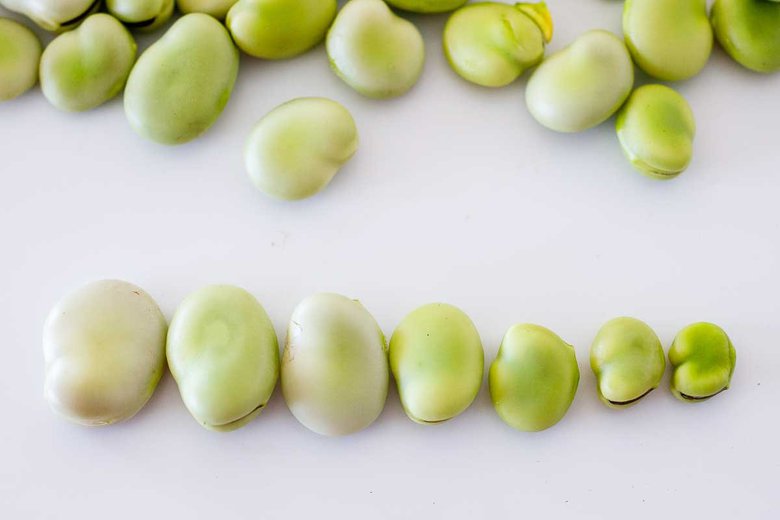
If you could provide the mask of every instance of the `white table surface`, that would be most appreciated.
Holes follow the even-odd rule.
[[[740,68],[718,48],[702,74],[678,86],[691,103],[698,123],[694,160],[689,170],[671,183],[650,180],[633,171],[622,155],[611,122],[577,136],[551,133],[534,122],[523,105],[524,79],[502,90],[486,90],[461,81],[448,67],[439,48],[445,16],[413,16],[427,43],[427,64],[421,81],[410,94],[390,102],[359,97],[330,72],[323,46],[294,60],[271,63],[242,58],[239,81],[222,117],[203,138],[173,149],[142,140],[127,125],[119,99],[87,114],[71,115],[54,110],[37,90],[0,107],[0,235],[2,239],[0,309],[4,338],[1,386],[0,509],[4,518],[440,518],[779,518],[780,328],[780,154],[778,142],[780,75],[760,76]],[[382,416],[365,432],[342,438],[323,438],[302,427],[288,411],[278,390],[259,419],[230,435],[206,431],[189,416],[168,373],[146,408],[130,421],[98,430],[71,425],[50,412],[43,398],[42,323],[56,300],[89,281],[107,277],[127,279],[150,291],[169,318],[188,292],[209,283],[233,283],[248,289],[263,302],[283,343],[287,318],[299,300],[316,291],[333,291],[361,299],[388,335],[405,314],[424,302],[445,301],[462,307],[479,326],[489,364],[507,327],[519,321],[548,325],[576,347],[581,373],[580,389],[565,420],[542,434],[519,433],[502,423],[492,408],[486,383],[472,407],[453,421],[425,428],[406,419],[393,388]],[[723,325],[737,346],[738,362],[730,391],[706,403],[691,405],[677,402],[668,391],[669,370],[660,389],[631,409],[613,412],[598,401],[587,349],[600,324],[617,315],[634,315],[653,325],[666,347],[685,324],[703,319]],[[255,121],[273,107],[294,97],[314,95],[336,98],[354,113],[362,137],[359,152],[320,196],[295,204],[272,201],[252,187],[241,164],[244,140]],[[557,30],[550,50],[558,50],[587,28],[620,31],[621,2],[549,0]]]

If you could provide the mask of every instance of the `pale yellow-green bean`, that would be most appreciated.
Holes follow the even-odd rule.
[[[121,92],[135,60],[137,46],[131,34],[117,19],[107,14],[100,13],[89,16],[78,28],[60,35],[49,44],[43,53],[40,64],[40,80],[43,93],[50,103],[61,110],[70,111],[85,111],[96,107],[111,99]]]
[[[136,29],[144,31],[151,31],[159,27],[171,18],[174,8],[174,0],[106,0],[105,4],[107,12],[132,29]]]
[[[399,395],[405,412],[413,421],[424,424],[438,423],[451,419],[466,410],[477,396],[482,382],[484,366],[484,354],[479,334],[473,323],[463,311],[451,305],[435,303],[419,307],[404,318],[393,333],[389,348],[390,367],[397,383]]]
[[[692,159],[695,130],[695,122],[692,110],[684,97],[672,89],[663,85],[644,85],[633,92],[618,114],[616,121],[616,130],[619,141],[626,156],[637,170],[652,178],[665,179],[674,178],[686,169]]]
[[[386,0],[389,5],[405,11],[421,13],[440,13],[454,10],[466,3],[468,0]]]
[[[684,402],[699,402],[704,401],[728,389],[736,364],[736,351],[727,334],[718,326],[710,323],[700,322],[687,326],[677,334],[669,351],[669,360],[672,367],[672,376],[670,385],[673,395]]]
[[[176,0],[177,8],[183,13],[202,13],[210,15],[221,20],[225,18],[229,10],[238,0]]]
[[[23,25],[13,20],[5,18],[0,18],[0,102],[11,100],[30,90],[37,83],[39,63],[42,51],[41,42],[33,32]]]
[[[0,0],[0,5],[12,11],[24,14],[42,28],[49,31],[58,31],[71,29],[79,24],[90,14],[97,11],[102,4],[102,0]]]
[[[354,120],[346,108],[334,101],[324,98],[299,98],[278,106],[262,118],[252,131],[245,147],[245,164],[251,180],[258,189],[273,197],[289,200],[295,200],[309,197],[324,189],[345,162],[353,156],[358,147],[358,135]]]
[[[716,0],[711,9],[711,19],[718,42],[733,59],[745,67],[757,72],[770,73],[780,70],[780,2],[764,0]]]
[[[226,24],[239,48],[247,54],[264,59],[281,59],[293,57],[302,53],[322,42],[337,13],[337,0],[239,0],[230,10],[227,15]]]

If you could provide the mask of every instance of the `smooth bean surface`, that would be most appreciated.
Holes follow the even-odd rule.
[[[671,390],[675,397],[686,402],[699,402],[704,401],[728,389],[736,364],[736,351],[730,339],[722,328],[710,323],[700,322],[688,326],[679,332],[669,350],[669,360],[672,367]]]
[[[392,6],[405,11],[421,13],[440,13],[454,10],[466,3],[468,0],[387,0],[387,3]]]
[[[169,20],[172,15],[174,8],[174,0],[106,0],[105,4],[107,12],[130,28],[147,31],[151,31],[157,28]]]
[[[745,67],[757,72],[770,73],[780,70],[780,2],[764,0],[716,0],[711,9],[711,18],[717,40],[720,44],[733,59]]]
[[[210,15],[220,20],[224,19],[232,6],[236,4],[237,0],[176,0],[178,9],[183,13],[202,13]]]
[[[0,18],[0,102],[11,100],[19,96],[32,88],[38,80],[38,70],[42,49],[41,42],[33,32],[23,25],[13,20],[5,18]]]
[[[42,28],[49,31],[58,31],[71,29],[79,24],[90,14],[97,11],[102,4],[102,0],[0,0],[0,5],[12,11],[24,14]]]

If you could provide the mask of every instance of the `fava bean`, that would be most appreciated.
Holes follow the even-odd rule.
[[[50,103],[61,110],[72,111],[85,111],[96,107],[115,97],[123,88],[135,60],[137,47],[132,35],[117,19],[107,14],[99,13],[88,17],[78,28],[60,35],[49,44],[43,53],[40,64],[40,80],[43,93]]]
[[[270,398],[278,378],[280,361],[276,334],[270,319],[261,305],[252,295],[238,287],[220,285],[203,288],[188,296],[177,309],[169,327],[167,349],[168,365],[177,384],[183,401],[194,418],[206,428],[218,431],[232,431],[245,425],[259,414]]]
[[[165,144],[180,144],[194,139],[203,133],[215,122],[229,100],[238,71],[239,60],[238,52],[224,26],[212,17],[204,14],[189,14],[182,17],[166,32],[164,36],[143,53],[130,73],[124,98],[125,111],[130,124],[137,133],[154,141]]]
[[[146,31],[151,31],[157,28],[170,19],[174,9],[174,0],[106,0],[106,11],[130,28]]]
[[[323,98],[299,98],[278,106],[260,120],[251,133],[245,149],[245,164],[252,182],[264,193],[277,198],[292,200],[310,197],[323,189],[338,171],[356,152],[358,144],[358,135],[354,120],[348,111],[337,102]]]
[[[624,43],[609,31],[593,30],[583,34],[567,47],[545,59],[530,77],[526,90],[526,103],[531,114],[539,123],[553,130],[564,132],[578,132],[596,126],[609,118],[619,109],[630,93],[633,85],[633,64]]]
[[[454,10],[466,3],[467,0],[387,0],[387,3],[392,6],[405,11],[421,13],[440,13]]]
[[[686,327],[678,333],[669,351],[669,360],[672,367],[671,390],[674,396],[685,402],[702,402],[728,389],[736,363],[736,351],[728,336],[719,326],[709,323],[696,323]]]
[[[0,102],[6,101],[16,98],[30,89],[35,85],[38,79],[38,70],[42,49],[40,41],[35,34],[26,27],[10,19],[0,17]]]
[[[238,0],[176,0],[177,6],[182,13],[202,13],[210,15],[220,20],[224,19],[230,9]]]
[[[291,317],[286,344],[281,363],[281,381],[284,398],[291,412],[304,426],[317,433],[327,435],[343,435],[356,432],[369,426],[380,414],[386,401],[389,377],[384,335],[374,319],[359,302],[336,294],[322,293],[307,298],[297,306]]]
[[[664,179],[674,178],[686,169],[692,158],[695,123],[693,113],[685,98],[671,88],[661,85],[644,85],[633,92],[618,114],[616,121],[617,134],[624,152],[634,167],[639,171],[653,178]]]
[[[720,44],[733,59],[745,67],[757,72],[770,73],[780,70],[780,2],[764,0],[716,0],[711,9],[711,19],[717,40]]]
[[[580,376],[574,348],[548,329],[531,323],[512,326],[505,335],[496,358],[490,368],[489,379],[491,396],[495,408],[501,418],[509,425],[521,431],[540,431],[551,427],[560,421],[568,410],[575,396]]]
[[[707,11],[706,0],[625,0],[623,15],[623,30],[626,43],[635,63],[648,74],[664,81],[676,81],[688,79],[699,73],[707,63],[712,49],[713,35]]]
[[[471,320],[459,309],[448,304],[435,303],[419,307],[404,318],[393,333],[389,347],[390,366],[397,384],[402,405],[410,419],[421,424],[441,423],[458,415],[469,407],[478,394],[482,381],[484,365],[484,354],[479,334]]]
[[[44,326],[43,345],[46,370],[45,385],[45,397],[54,411],[71,421],[90,426],[108,425],[132,417],[142,408],[154,392],[164,370],[165,354],[166,320],[154,300],[143,290],[126,282],[115,280],[103,280],[88,284],[60,301],[51,311]]]
[[[424,43],[421,34],[412,23],[394,14],[383,0],[350,0],[337,15],[327,36],[326,45],[332,69],[347,84],[361,94],[373,98],[388,98],[402,95],[414,86],[422,72],[424,61]]]
[[[239,48],[246,53],[256,57],[268,59],[281,59],[296,56],[310,49],[323,41],[328,29],[336,16],[337,0],[239,0],[230,10],[227,16],[226,24]]]
[[[623,408],[635,404],[659,385],[665,369],[665,356],[660,341],[654,331],[642,321],[627,317],[620,317],[607,322],[599,331],[591,347],[590,354],[590,363],[597,380],[599,396],[604,403],[613,408]]]
[[[42,28],[49,31],[58,31],[71,29],[79,24],[88,16],[99,9],[103,0],[0,0],[0,5],[12,11],[25,15]]]
[[[545,45],[552,38],[552,19],[544,1],[537,4],[520,4],[511,5],[493,2],[469,4],[457,10],[448,20],[444,30],[443,45],[445,54],[453,70],[466,80],[483,86],[498,87],[511,83],[527,69],[536,65],[543,60]]]

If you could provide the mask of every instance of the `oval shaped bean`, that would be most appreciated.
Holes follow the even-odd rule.
[[[85,111],[96,107],[115,97],[123,88],[135,60],[137,46],[131,34],[118,20],[107,14],[98,13],[89,17],[78,28],[60,35],[49,44],[43,53],[40,64],[40,80],[43,93],[50,103],[61,110],[70,111]]]
[[[103,0],[0,0],[0,5],[12,11],[25,15],[42,28],[49,31],[58,31],[71,29],[81,23],[85,18],[99,9]]]
[[[284,398],[290,410],[297,420],[314,432],[325,435],[343,435],[356,432],[369,426],[380,414],[386,401],[389,377],[384,336],[375,320],[359,302],[337,294],[321,293],[307,298],[296,307],[291,318],[281,368],[281,381]]]
[[[468,0],[387,0],[387,3],[396,8],[411,12],[422,13],[440,13],[454,10],[466,3]]]
[[[323,98],[299,98],[278,106],[261,119],[250,134],[245,150],[245,164],[251,180],[258,189],[271,196],[282,199],[295,200],[312,196],[325,188],[344,163],[355,154],[358,144],[358,135],[354,120],[349,112],[337,102]]]
[[[54,411],[71,421],[89,426],[107,425],[130,418],[144,406],[153,393],[163,373],[165,356],[166,320],[154,300],[143,290],[127,282],[116,280],[102,280],[88,284],[61,300],[51,311],[44,326],[43,347],[46,370],[45,383],[45,397]]]
[[[633,64],[624,43],[609,31],[593,30],[583,34],[567,47],[545,59],[530,77],[526,90],[526,104],[533,117],[541,124],[550,129],[561,132],[579,132],[598,125],[606,120],[619,109],[630,93],[633,85]]]
[[[194,139],[206,131],[217,119],[227,103],[232,91],[238,71],[238,52],[224,26],[212,17],[204,14],[188,14],[179,19],[163,37],[145,51],[139,58],[128,79],[124,100],[125,111],[130,124],[137,133],[151,140],[165,144],[180,144]]]
[[[484,365],[484,354],[479,334],[469,317],[455,306],[439,303],[421,306],[404,318],[394,332],[390,342],[389,353],[390,366],[397,384],[402,405],[409,418],[418,423],[427,424],[444,422],[460,414],[469,407],[478,394],[482,380]]]
[[[328,29],[336,16],[337,0],[240,0],[228,12],[226,24],[239,48],[247,54],[264,59],[281,59],[293,57],[307,51],[323,41]]]
[[[168,334],[167,357],[171,372],[178,385],[183,402],[194,418],[206,428],[218,431],[231,431],[243,426],[259,415],[269,400],[278,379],[280,362],[276,333],[270,320],[263,307],[251,294],[235,286],[217,285],[202,288],[189,295],[179,306],[172,320]]]
[[[688,79],[699,73],[707,63],[712,49],[713,35],[707,11],[707,0],[626,0],[623,13],[623,29],[625,40],[634,61],[643,71],[659,79],[667,81],[676,81]]]
[[[443,38],[444,52],[453,70],[466,80],[486,87],[500,87],[511,83],[527,69],[536,65],[543,60],[545,45],[552,38],[552,19],[544,1],[537,4],[519,4],[511,5],[494,2],[486,2],[468,5],[457,10],[446,23]]]
[[[232,6],[236,4],[237,0],[176,0],[177,6],[182,13],[202,13],[210,15],[218,19],[223,20]]]
[[[145,31],[151,31],[159,27],[171,18],[174,8],[174,0],[106,0],[106,10],[113,16],[132,29],[137,29]]]
[[[757,72],[770,73],[780,70],[780,3],[763,0],[715,0],[711,10],[711,19],[716,37],[719,43],[733,59],[745,67]]]
[[[580,376],[574,348],[548,329],[531,323],[511,326],[504,337],[495,360],[491,366],[489,376],[490,392],[495,409],[504,422],[518,430],[532,432],[544,430],[556,424],[564,417],[575,397]]]
[[[424,43],[421,34],[412,23],[394,14],[383,0],[350,0],[339,12],[326,38],[327,51],[333,71],[347,84],[362,95],[373,98],[389,98],[402,95],[412,88],[421,75],[424,62]]]
[[[6,101],[16,98],[30,89],[35,85],[38,79],[38,68],[42,50],[40,41],[35,34],[26,27],[10,19],[0,17],[0,102]]]
[[[654,331],[642,321],[627,317],[620,317],[607,322],[599,331],[591,347],[590,354],[590,365],[597,379],[599,396],[605,404],[613,408],[623,408],[635,404],[659,385],[665,369],[665,357],[660,341]]]
[[[687,102],[679,93],[668,87],[661,85],[644,85],[633,92],[617,116],[616,131],[623,150],[635,169],[648,176],[659,179],[672,179],[685,170],[692,159],[695,130],[694,116]]]
[[[669,351],[669,360],[672,366],[671,391],[679,399],[685,402],[702,402],[728,389],[736,363],[736,350],[727,335],[718,325],[702,322],[691,324],[678,333]]]

